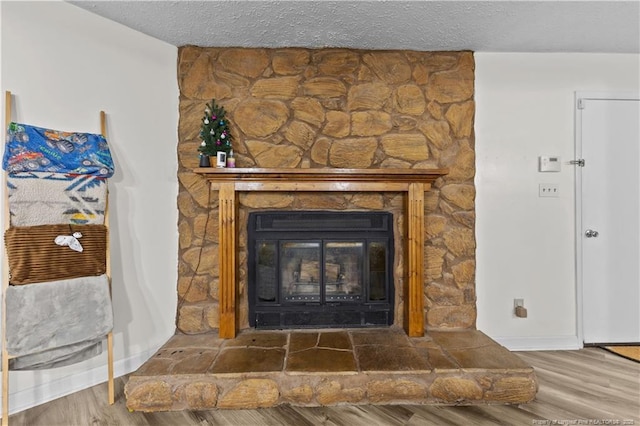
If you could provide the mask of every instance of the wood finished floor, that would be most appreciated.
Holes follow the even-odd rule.
[[[535,401],[529,404],[516,406],[502,406],[490,405],[455,407],[406,405],[394,406],[344,406],[307,408],[284,406],[269,409],[163,412],[153,413],[127,412],[123,390],[127,377],[116,379],[116,404],[110,407],[107,402],[107,387],[105,383],[10,416],[10,425],[47,426],[130,425],[190,426],[195,425],[227,425],[231,426],[282,425],[310,426],[321,425],[367,426],[390,425],[497,425],[582,424],[640,425],[640,364],[626,359],[599,348],[586,348],[578,351],[550,351],[516,352],[523,360],[534,367],[539,383],[539,391]]]

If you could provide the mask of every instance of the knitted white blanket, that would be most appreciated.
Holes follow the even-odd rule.
[[[8,173],[7,180],[11,226],[31,226],[49,224],[103,224],[107,197],[107,179],[88,175],[77,175],[41,172]]]

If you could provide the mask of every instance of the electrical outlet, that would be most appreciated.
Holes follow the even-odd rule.
[[[559,195],[559,189],[558,184],[554,184],[547,183],[543,184],[539,184],[539,197],[558,197]]]
[[[527,309],[521,306],[517,306],[519,307],[515,308],[515,316],[519,318],[527,318]]]
[[[524,299],[514,299],[514,315],[519,318],[526,318],[527,316],[527,310],[524,306]]]

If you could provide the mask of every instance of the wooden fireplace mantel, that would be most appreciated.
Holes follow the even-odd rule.
[[[211,190],[219,192],[219,310],[220,316],[219,337],[224,338],[234,338],[237,333],[237,228],[238,192],[253,191],[351,192],[408,192],[407,205],[405,209],[407,228],[405,256],[404,329],[410,337],[424,336],[424,301],[423,297],[424,273],[424,192],[429,190],[436,179],[448,173],[448,169],[281,169],[259,168],[197,168],[192,171],[201,175],[210,182]]]

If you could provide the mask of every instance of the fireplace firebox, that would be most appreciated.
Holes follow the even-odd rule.
[[[286,211],[250,212],[248,223],[248,267],[249,319],[251,325],[258,329],[368,327],[387,326],[393,324],[393,215],[387,212]]]

